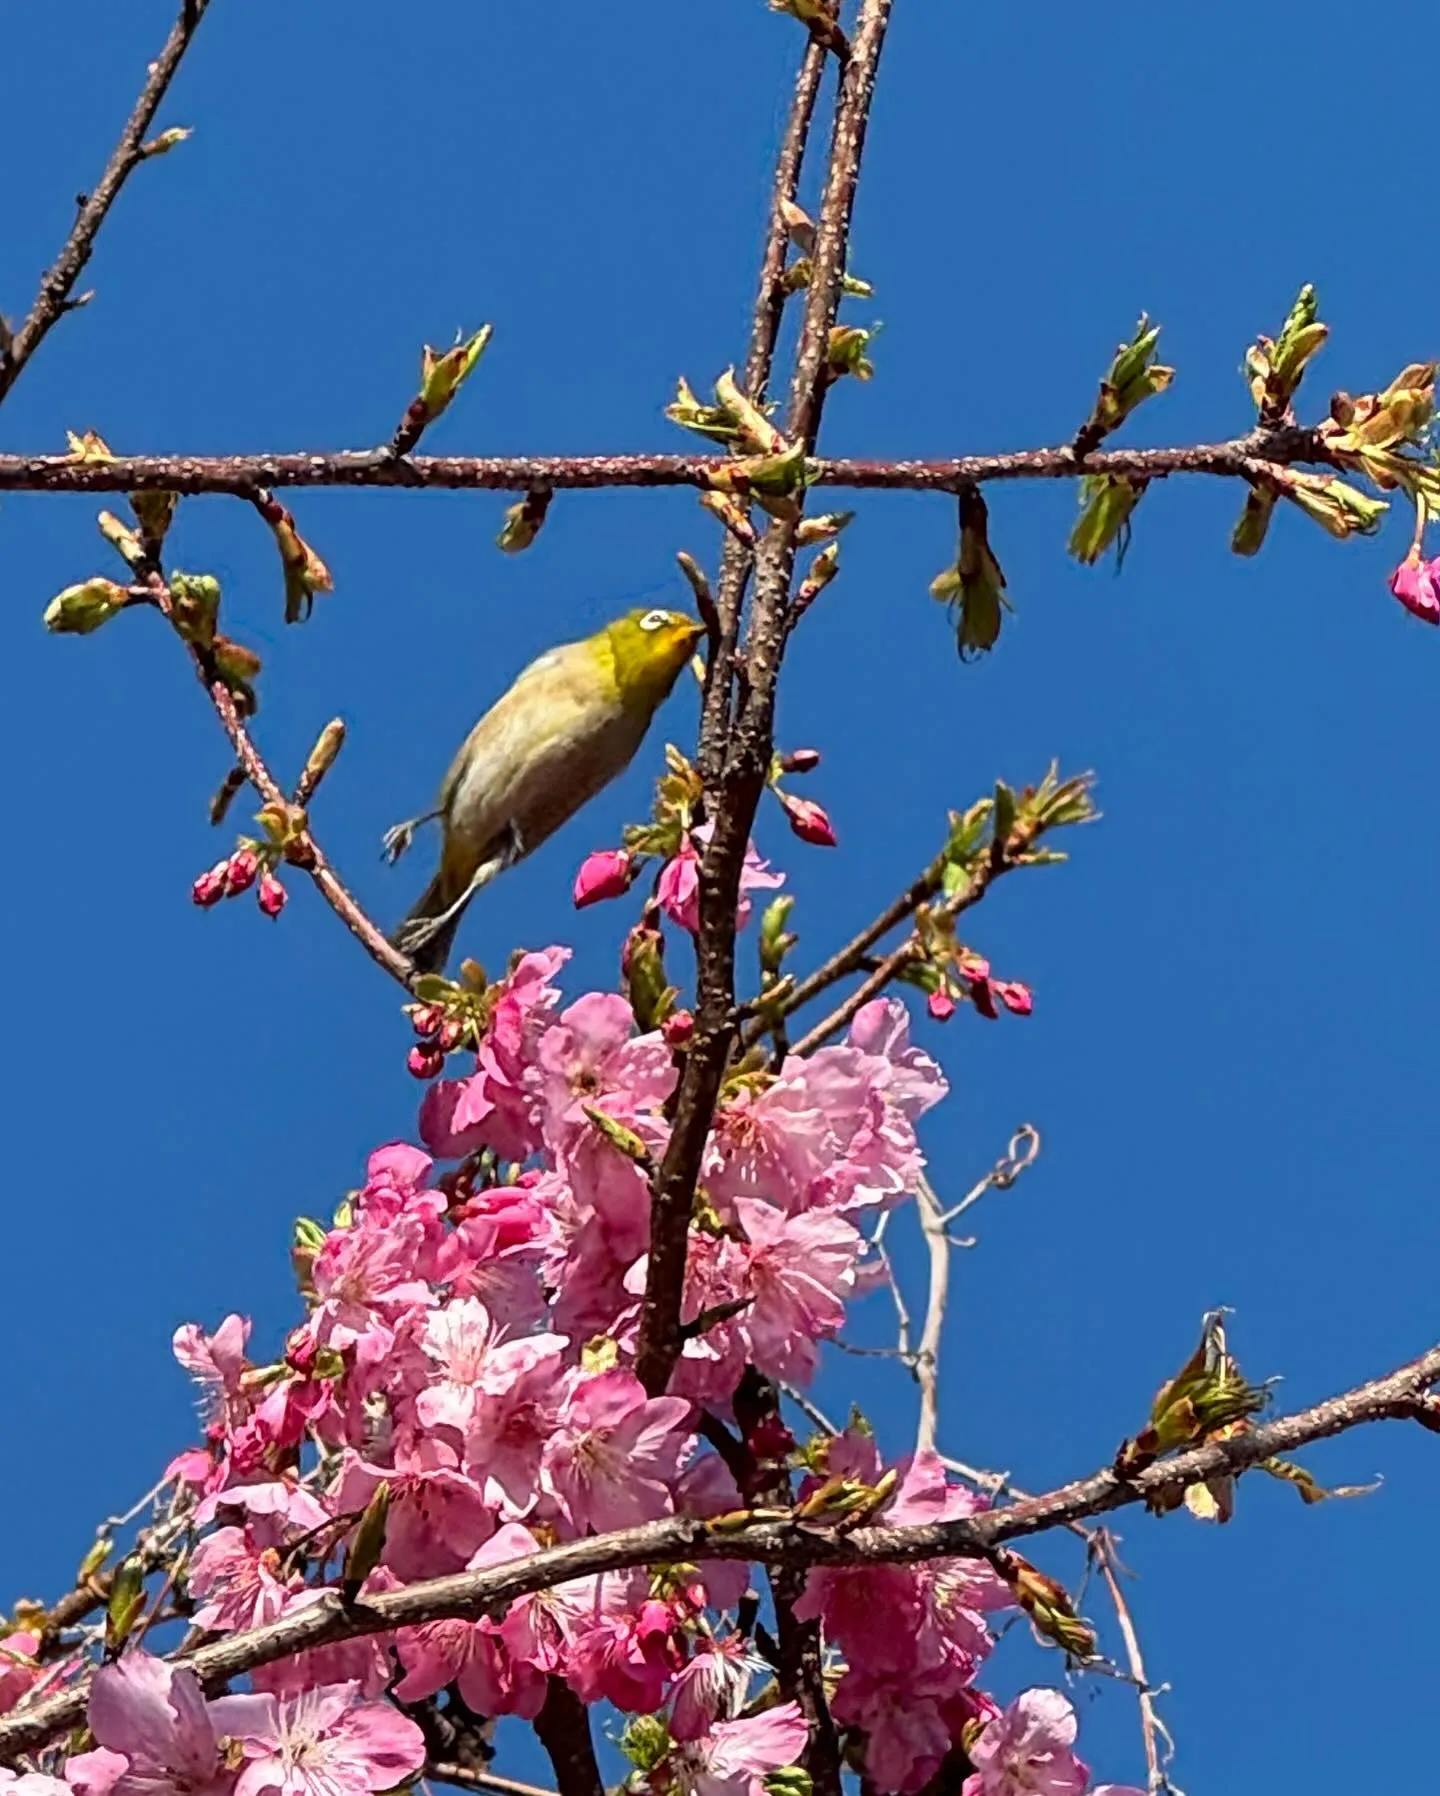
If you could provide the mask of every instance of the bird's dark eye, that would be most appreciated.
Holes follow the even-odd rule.
[[[657,609],[649,612],[639,620],[639,629],[648,632],[652,632],[661,628],[669,621],[669,613]]]

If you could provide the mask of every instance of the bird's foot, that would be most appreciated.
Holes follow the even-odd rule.
[[[501,870],[506,870],[525,857],[526,849],[518,823],[512,820],[507,827],[507,841],[501,856]]]
[[[412,844],[417,820],[410,819],[396,825],[387,830],[382,840],[382,857],[388,864],[393,865],[406,853]]]
[[[407,921],[397,929],[392,939],[395,947],[403,954],[412,957],[436,936],[445,919],[421,918]]]

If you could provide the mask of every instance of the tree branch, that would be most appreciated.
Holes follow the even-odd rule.
[[[372,921],[339,878],[307,825],[297,836],[286,858],[310,877],[322,897],[379,966],[408,990],[415,975],[413,963],[390,943],[382,930]],[[255,745],[238,713],[229,687],[215,672],[204,649],[193,642],[185,645],[245,776],[264,802],[286,807],[289,801]],[[172,613],[172,598],[162,575],[155,571],[135,592],[144,596],[169,619]]]
[[[1034,1536],[1139,1503],[1154,1507],[1180,1490],[1223,1476],[1237,1476],[1263,1461],[1372,1422],[1409,1419],[1440,1434],[1440,1408],[1426,1395],[1440,1379],[1439,1344],[1397,1370],[1313,1406],[1161,1459],[1127,1480],[1107,1465],[1084,1479],[970,1517],[903,1527],[870,1526],[849,1533],[784,1516],[675,1517],[554,1547],[506,1564],[415,1583],[347,1606],[333,1589],[314,1603],[258,1628],[229,1636],[175,1658],[205,1681],[231,1679],[261,1665],[319,1645],[454,1616],[473,1618],[501,1614],[514,1599],[574,1579],[637,1566],[713,1559],[796,1566],[910,1563],[938,1558],[985,1557],[1005,1541]],[[78,1722],[85,1712],[84,1686],[0,1716],[0,1764],[8,1764]]]
[[[143,158],[142,144],[210,0],[183,0],[180,13],[158,58],[150,65],[147,80],[96,188],[82,204],[70,234],[57,259],[44,277],[31,310],[8,345],[0,348],[0,402],[5,397],[34,352],[60,317],[81,302],[69,299],[75,285],[90,258],[97,235],[128,176]]]
[[[1171,1788],[1166,1772],[1166,1765],[1173,1750],[1173,1741],[1155,1706],[1155,1692],[1150,1685],[1138,1636],[1130,1609],[1119,1579],[1119,1567],[1113,1538],[1107,1529],[1097,1528],[1091,1536],[1090,1552],[1093,1563],[1097,1565],[1110,1595],[1125,1649],[1128,1670],[1137,1692],[1147,1770],[1147,1796],[1164,1796]]]
[[[556,1775],[559,1796],[606,1796],[594,1749],[587,1707],[563,1679],[551,1674],[546,1699],[534,1721],[535,1730],[550,1759]]]
[[[471,1790],[487,1792],[494,1796],[557,1796],[557,1792],[484,1770],[445,1760],[429,1759],[424,1774],[427,1778]]]
[[[717,455],[661,454],[481,457],[422,455],[396,458],[386,449],[311,453],[289,452],[223,456],[165,455],[82,461],[71,456],[0,454],[0,490],[60,493],[172,490],[184,495],[225,494],[249,498],[262,488],[330,487],[508,491],[678,487],[705,489],[730,458]],[[961,486],[1024,479],[1070,479],[1089,474],[1128,475],[1152,480],[1175,474],[1204,474],[1264,481],[1274,468],[1303,464],[1333,465],[1315,431],[1289,427],[1255,431],[1223,442],[1170,447],[1101,450],[1079,458],[1070,445],[940,459],[817,458],[810,464],[816,486],[860,490],[954,492]]]
[[[680,1324],[690,1216],[701,1159],[735,1033],[734,961],[736,912],[741,872],[772,751],[775,686],[787,634],[787,609],[795,558],[795,520],[775,519],[766,532],[755,556],[755,594],[746,646],[743,697],[728,737],[718,784],[706,787],[713,828],[700,868],[695,1024],[681,1079],[671,1134],[653,1195],[649,1255],[636,1361],[636,1373],[651,1392],[664,1389],[682,1346]],[[812,448],[823,405],[829,337],[840,296],[852,209],[870,104],[892,0],[864,0],[841,83],[786,418],[786,438]],[[718,742],[710,759],[719,762]]]
[[[916,1451],[934,1450],[938,1425],[938,1365],[949,1291],[951,1242],[946,1230],[942,1206],[923,1171],[916,1184],[916,1204],[928,1254],[929,1280],[925,1319],[913,1361],[913,1373],[920,1390],[920,1412],[916,1440]]]
[[[715,921],[716,901],[705,877],[701,889],[702,930],[697,949],[696,1029],[687,1053],[670,1141],[653,1189],[649,1263],[635,1372],[653,1394],[663,1390],[681,1348],[680,1319],[687,1253],[689,1213],[704,1147],[733,1038],[734,964],[734,904],[728,920]],[[745,370],[745,391],[760,406],[765,400],[785,298],[783,278],[789,237],[783,207],[793,200],[826,60],[825,46],[811,41],[801,60],[785,135],[777,160],[767,236]],[[708,658],[697,758],[709,810],[723,812],[720,781],[733,729],[735,661],[744,597],[753,563],[751,552],[737,538],[727,536],[722,563],[716,639]],[[736,891],[743,850],[733,872]]]

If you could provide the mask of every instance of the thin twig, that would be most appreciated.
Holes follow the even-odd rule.
[[[1098,1568],[1109,1592],[1125,1648],[1129,1673],[1137,1693],[1147,1770],[1147,1789],[1150,1796],[1182,1795],[1173,1790],[1166,1773],[1175,1745],[1155,1706],[1155,1692],[1150,1685],[1133,1616],[1119,1580],[1114,1538],[1107,1529],[1097,1528],[1092,1534],[1090,1550],[1092,1561]]]
[[[490,1772],[449,1761],[431,1759],[425,1767],[425,1775],[437,1781],[479,1791],[489,1792],[496,1796],[558,1796],[555,1791]]]
[[[1048,1492],[962,1518],[900,1527],[868,1526],[846,1533],[834,1526],[800,1522],[791,1517],[675,1517],[550,1548],[498,1566],[458,1573],[387,1591],[347,1607],[336,1590],[257,1629],[241,1631],[177,1658],[203,1680],[218,1682],[315,1646],[446,1618],[496,1615],[517,1598],[573,1580],[630,1567],[702,1560],[791,1565],[865,1565],[988,1556],[1003,1542],[1038,1535],[1139,1503],[1158,1507],[1182,1490],[1223,1476],[1238,1476],[1263,1461],[1378,1420],[1415,1420],[1432,1432],[1440,1432],[1440,1414],[1428,1394],[1440,1378],[1439,1345],[1394,1371],[1312,1406],[1159,1460],[1127,1480],[1110,1465]],[[73,1725],[84,1715],[86,1689],[82,1686],[32,1705],[23,1702],[0,1720],[0,1764],[8,1764]]]
[[[920,1390],[920,1409],[916,1440],[916,1452],[934,1450],[938,1423],[938,1362],[949,1291],[951,1243],[946,1233],[941,1206],[928,1179],[922,1171],[916,1182],[916,1205],[928,1252],[929,1272],[927,1304],[921,1336],[912,1364],[912,1371]]]
[[[972,1207],[992,1189],[1007,1189],[1034,1164],[1040,1152],[1041,1140],[1038,1130],[1031,1124],[1025,1123],[1013,1134],[1005,1155],[957,1202],[937,1218],[942,1225],[947,1226]]]
[[[416,974],[412,961],[393,946],[341,881],[308,827],[298,833],[287,858],[309,876],[325,901],[378,965],[408,990]],[[190,657],[245,775],[264,802],[286,808],[289,800],[265,762],[238,713],[229,686],[213,672],[203,648],[187,642]],[[157,571],[137,591],[143,592],[167,618],[171,615],[171,598],[163,577]]]
[[[7,353],[0,356],[0,402],[4,398],[33,354],[60,316],[80,303],[69,298],[78,279],[90,258],[98,233],[130,173],[144,158],[141,152],[146,135],[210,1],[186,0],[161,52],[148,69],[147,80],[97,186],[81,206],[66,243],[45,276],[30,311],[14,336]]]
[[[793,1014],[822,992],[852,973],[863,969],[872,948],[897,925],[913,915],[919,906],[940,893],[948,857],[943,853],[935,858],[913,882],[852,939],[796,985],[785,1003],[785,1014]],[[749,1046],[764,1033],[764,1026],[758,1024],[745,1031],[741,1045]]]
[[[848,1025],[866,1004],[885,991],[917,953],[918,939],[913,932],[893,950],[883,957],[859,987],[794,1045],[792,1051],[797,1057],[809,1053]],[[937,916],[952,919],[982,901],[995,880],[1024,862],[991,853],[970,870],[966,885],[942,905],[936,907]],[[802,1000],[803,984],[787,999],[783,1009],[790,1014]],[[1026,848],[1044,832],[1036,831]],[[837,959],[850,953],[847,948]]]

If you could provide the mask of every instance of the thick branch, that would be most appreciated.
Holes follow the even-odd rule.
[[[746,647],[743,698],[728,741],[711,819],[714,828],[701,865],[695,1032],[688,1051],[669,1143],[653,1197],[648,1268],[637,1352],[637,1372],[649,1390],[663,1389],[681,1349],[680,1325],[689,1222],[700,1162],[733,1040],[735,918],[741,872],[772,749],[775,685],[785,644],[787,608],[795,557],[795,522],[777,519],[770,525],[756,553],[754,601]],[[864,0],[840,89],[785,426],[788,440],[812,446],[822,411],[829,338],[840,296],[852,208],[868,116],[891,0]]]
[[[552,1675],[549,1679],[546,1699],[535,1721],[535,1730],[551,1761],[560,1796],[605,1796],[603,1782],[600,1775],[586,1706],[562,1678]]]
[[[680,1516],[555,1547],[507,1564],[416,1583],[347,1607],[336,1591],[275,1621],[178,1656],[203,1679],[221,1681],[316,1645],[453,1616],[499,1615],[514,1599],[574,1579],[634,1566],[714,1559],[785,1565],[902,1563],[949,1557],[984,1557],[1003,1542],[1042,1533],[1137,1503],[1153,1503],[1184,1488],[1246,1469],[1362,1425],[1386,1419],[1416,1420],[1438,1433],[1440,1422],[1426,1395],[1440,1379],[1439,1345],[1394,1372],[1313,1406],[1161,1460],[1126,1481],[1109,1466],[1055,1490],[966,1518],[897,1528],[865,1527],[848,1534],[790,1518],[713,1521]],[[0,1763],[8,1764],[78,1722],[84,1714],[84,1686],[0,1716]]]
[[[0,401],[4,398],[33,354],[57,320],[78,303],[69,299],[78,279],[89,260],[100,228],[130,173],[143,159],[142,144],[210,0],[186,0],[158,58],[149,67],[147,81],[97,186],[81,206],[69,236],[57,260],[45,276],[31,310],[15,334],[7,352],[0,350]]]
[[[250,497],[261,488],[328,487],[527,491],[542,487],[558,490],[670,487],[704,488],[728,458],[715,455],[659,454],[501,457],[419,456],[396,458],[383,450],[217,456],[168,455],[81,461],[71,456],[0,455],[0,490],[63,493],[170,489],[185,495],[213,493]],[[1142,449],[1110,449],[1078,457],[1070,445],[933,460],[816,459],[812,465],[817,486],[866,490],[954,492],[961,485],[1020,479],[1074,478],[1087,474],[1133,475],[1153,480],[1173,474],[1203,474],[1264,480],[1272,467],[1330,462],[1314,431],[1280,427],[1216,443]]]
[[[734,913],[744,843],[725,884],[728,900],[716,893],[709,873],[702,884],[696,1022],[677,1096],[675,1125],[654,1187],[647,1280],[636,1366],[637,1374],[652,1394],[664,1389],[681,1347],[680,1327],[690,1211],[704,1147],[733,1039],[734,971]],[[788,240],[783,206],[793,199],[826,60],[824,47],[812,41],[803,56],[776,168],[769,224],[745,370],[746,392],[761,405],[770,376],[785,297],[783,279]],[[736,647],[753,556],[736,538],[726,537],[718,609],[718,640],[712,643],[703,698],[698,763],[705,785],[707,805],[723,826],[726,804],[719,785],[732,737]]]

